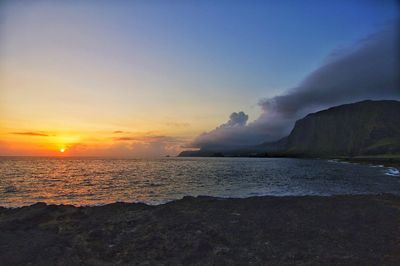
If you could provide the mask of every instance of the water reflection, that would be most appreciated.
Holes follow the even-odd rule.
[[[331,161],[295,159],[241,158],[169,158],[146,160],[87,159],[51,158],[0,158],[0,206],[16,206],[27,205],[40,201],[55,204],[66,204],[83,205],[104,204],[118,201],[133,202],[137,201],[155,204],[177,199],[187,195],[206,195],[226,197],[242,197],[258,195],[322,195],[360,193],[376,193],[385,192],[398,194],[400,190],[400,177],[384,175],[389,170],[381,167],[371,167],[363,165],[347,164]]]

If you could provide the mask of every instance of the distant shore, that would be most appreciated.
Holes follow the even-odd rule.
[[[383,156],[379,157],[373,156],[363,156],[355,157],[339,158],[339,160],[341,160],[354,163],[361,163],[377,165],[382,165],[386,167],[400,167],[400,155],[396,156]]]
[[[188,197],[162,205],[152,206],[141,204],[117,203],[95,207],[56,206],[39,203],[31,206],[13,209],[0,208],[0,265],[75,265],[79,264],[94,265],[162,265],[213,265],[249,265],[292,265],[296,264],[349,265],[394,265],[400,261],[400,197],[389,195],[359,195],[357,196],[333,196],[327,197],[315,196],[293,197],[255,197],[243,199],[226,199],[207,197]]]
[[[388,167],[400,167],[400,155],[390,155],[368,156],[356,156],[352,157],[346,156],[313,156],[298,155],[288,154],[274,154],[270,155],[266,154],[260,154],[237,156],[225,156],[220,153],[215,155],[213,154],[209,154],[202,156],[184,156],[180,155],[177,157],[189,158],[198,157],[202,158],[203,157],[221,157],[234,158],[238,157],[243,158],[285,158],[308,159],[320,159],[333,160],[344,161],[354,163],[358,163],[378,165],[382,165]]]

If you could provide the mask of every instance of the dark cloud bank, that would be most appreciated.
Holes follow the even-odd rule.
[[[308,113],[316,111],[339,104],[354,102],[367,99],[400,99],[400,83],[399,26],[395,25],[389,27],[358,42],[348,49],[333,52],[326,60],[324,64],[306,77],[298,86],[289,90],[285,94],[260,101],[259,105],[262,109],[262,114],[254,121],[247,124],[248,116],[242,112],[231,114],[229,121],[209,132],[201,134],[188,146],[208,150],[233,149],[251,145],[255,145],[267,141],[274,141],[288,134],[292,128],[295,121]]]

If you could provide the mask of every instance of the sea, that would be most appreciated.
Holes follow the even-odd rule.
[[[385,193],[400,194],[400,176],[399,169],[380,165],[372,165],[348,163],[333,160],[278,158],[181,158],[177,157],[149,159],[54,158],[34,157],[0,157],[0,206],[9,207],[27,206],[41,201],[50,204],[70,204],[78,206],[89,205],[101,205],[116,202],[142,202],[148,204],[160,204],[188,196],[245,197],[269,195],[277,196],[300,195],[376,194]]]

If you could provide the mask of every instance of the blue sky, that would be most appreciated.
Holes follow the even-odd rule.
[[[0,5],[0,64],[2,119],[8,130],[26,122],[37,130],[45,123],[47,128],[57,128],[68,131],[115,129],[146,131],[157,131],[189,138],[211,129],[225,120],[232,111],[245,111],[253,121],[261,113],[258,103],[262,98],[268,98],[281,94],[294,87],[309,73],[320,66],[327,56],[336,50],[347,47],[372,33],[379,31],[398,17],[398,6],[395,1],[386,0],[344,1],[275,1],[2,1]],[[178,123],[191,125],[172,130],[163,125]]]

